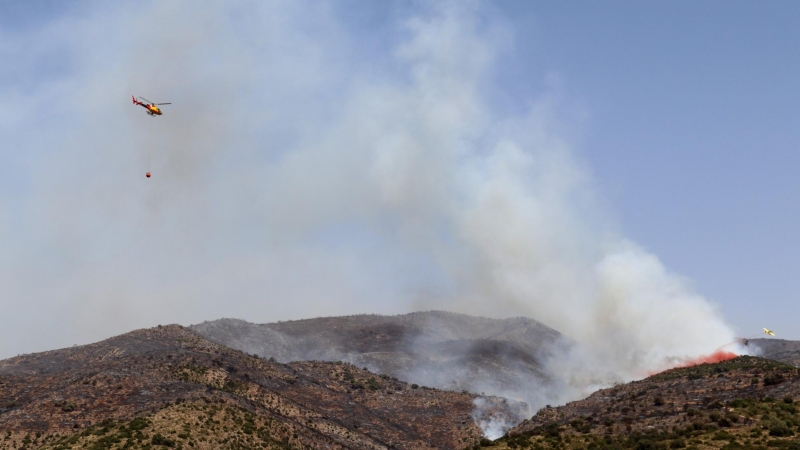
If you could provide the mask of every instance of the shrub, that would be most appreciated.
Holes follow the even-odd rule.
[[[591,424],[587,423],[584,421],[580,419],[576,419],[572,421],[571,420],[570,424],[573,428],[579,432],[583,433],[587,433],[591,431]]]
[[[154,445],[162,445],[168,447],[174,447],[175,443],[173,440],[167,438],[160,434],[156,434],[151,438],[151,443]]]
[[[663,406],[665,403],[664,398],[660,396],[658,396],[654,398],[654,405],[657,406]]]
[[[143,429],[148,427],[149,426],[149,422],[144,418],[139,418],[133,419],[128,425],[128,429],[134,431],[142,430]]]
[[[780,410],[792,414],[796,414],[797,410],[797,409],[794,405],[794,404],[781,403],[778,405]]]
[[[726,440],[731,441],[735,440],[735,437],[731,434],[725,431],[717,431],[712,438],[714,440]]]
[[[375,391],[379,390],[382,387],[380,383],[375,377],[371,377],[367,382],[367,386],[370,390]]]
[[[635,450],[662,450],[666,449],[666,445],[663,443],[654,442],[646,439],[637,441],[635,446]]]
[[[779,437],[791,436],[794,434],[789,426],[784,421],[776,420],[772,420],[769,425],[769,435]]]
[[[556,423],[551,423],[545,427],[544,434],[546,437],[559,438],[561,434],[562,430],[560,426]]]
[[[719,400],[714,400],[705,407],[708,409],[715,409],[722,408],[723,406],[722,402]]]
[[[739,398],[736,398],[731,400],[728,403],[729,406],[735,408],[741,408],[749,406],[752,402],[751,400]]]

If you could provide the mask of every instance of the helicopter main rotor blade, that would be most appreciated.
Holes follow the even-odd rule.
[[[154,104],[157,105],[168,105],[172,103],[156,103],[158,104]]]
[[[148,103],[152,104],[154,103],[142,97],[138,97],[142,100],[143,100]]]

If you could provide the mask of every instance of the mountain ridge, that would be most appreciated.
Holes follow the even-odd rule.
[[[339,316],[257,324],[238,319],[224,319],[192,325],[188,328],[214,342],[280,361],[307,360],[345,361],[409,381],[444,389],[465,390],[522,399],[532,383],[546,385],[553,380],[544,367],[544,361],[554,352],[569,346],[571,342],[557,331],[533,319],[521,317],[502,319],[493,319],[443,311],[426,311],[393,316],[367,315]]]
[[[221,448],[406,448],[464,448],[479,442],[482,433],[474,417],[476,399],[483,399],[485,418],[517,416],[521,405],[499,398],[419,387],[345,363],[310,361],[282,364],[213,343],[177,324],[129,332],[94,344],[14,357],[0,362],[0,448],[35,448],[62,449],[84,446],[92,448],[140,448],[168,444],[180,448],[214,449]]]

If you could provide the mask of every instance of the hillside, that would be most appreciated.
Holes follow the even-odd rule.
[[[226,319],[190,326],[191,330],[212,341],[250,353],[284,362],[302,360],[345,361],[408,381],[445,389],[466,390],[518,398],[534,383],[545,384],[551,381],[540,361],[559,344],[567,341],[558,332],[532,319],[525,318],[493,319],[439,311],[428,311],[395,316],[364,315],[321,318],[262,324],[253,324],[240,320]]]
[[[476,396],[465,392],[451,392],[410,385],[385,375],[378,375],[346,363],[308,361],[284,364],[246,354],[209,341],[177,325],[135,331],[90,345],[21,356],[0,361],[0,448],[95,449],[168,447],[202,449],[270,448],[443,449],[465,448],[478,442],[482,433],[472,417]],[[498,398],[484,397],[484,418],[515,416],[520,406]]]
[[[759,355],[765,358],[778,361],[798,367],[800,367],[800,341],[795,341],[771,338],[749,339],[749,345],[753,348],[760,351]]]
[[[726,450],[781,448],[800,449],[800,413],[796,401],[800,401],[800,373],[795,367],[762,358],[743,356],[724,362],[671,370],[642,380],[598,391],[587,398],[559,407],[542,409],[532,418],[521,422],[493,446],[499,449],[509,448],[570,449],[631,448],[640,450],[655,449],[703,449],[722,448]]]

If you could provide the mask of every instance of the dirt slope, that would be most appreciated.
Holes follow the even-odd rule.
[[[306,362],[283,364],[246,354],[209,341],[177,325],[130,332],[95,344],[17,357],[0,361],[0,448],[121,448],[158,448],[162,446],[203,449],[236,448],[400,448],[411,449],[436,448],[447,449],[465,448],[478,442],[481,434],[472,417],[474,395],[412,386],[385,375],[380,376],[346,363]],[[506,415],[518,413],[511,410],[520,406],[491,397],[487,414]]]

